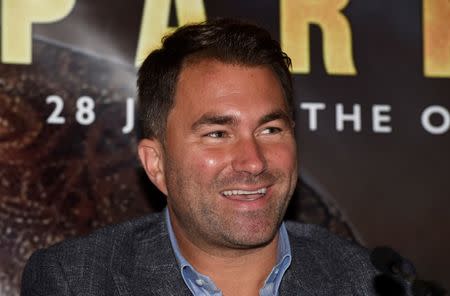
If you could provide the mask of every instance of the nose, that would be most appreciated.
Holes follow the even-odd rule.
[[[236,144],[233,154],[232,168],[237,172],[245,172],[255,176],[266,170],[267,164],[266,159],[263,153],[261,145],[253,137],[248,139],[240,139]]]

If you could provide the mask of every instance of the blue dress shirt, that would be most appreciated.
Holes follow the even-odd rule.
[[[183,280],[194,296],[222,296],[222,292],[216,286],[209,277],[198,272],[194,268],[182,255],[179,248],[171,223],[167,207],[165,210],[165,217],[171,244],[178,262]],[[279,237],[277,257],[277,261],[271,272],[265,282],[259,293],[260,296],[277,296],[279,287],[284,274],[291,263],[291,250],[288,235],[284,223],[282,223],[279,230]]]

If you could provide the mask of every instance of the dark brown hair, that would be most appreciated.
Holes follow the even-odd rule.
[[[139,117],[142,136],[146,138],[157,138],[162,141],[164,136],[168,114],[173,106],[177,79],[183,66],[188,60],[210,58],[226,63],[253,66],[267,66],[273,70],[282,85],[289,112],[292,116],[293,110],[293,93],[291,76],[289,70],[292,61],[281,49],[279,43],[273,39],[267,31],[257,26],[239,21],[227,19],[216,19],[197,24],[191,24],[181,27],[171,34],[163,38],[161,48],[150,53],[143,63],[139,71],[137,80],[139,108]]]

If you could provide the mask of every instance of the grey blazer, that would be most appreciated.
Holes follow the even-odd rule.
[[[113,295],[122,296],[165,295],[191,295],[184,283],[173,253],[162,214],[153,214],[134,220],[101,229],[86,237],[68,240],[47,249],[39,250],[32,255],[23,271],[21,295],[26,296],[36,295],[49,296],[83,295],[88,296]],[[291,245],[293,260],[283,279],[280,289],[280,295],[375,295],[373,288],[373,280],[376,273],[370,262],[367,250],[335,236],[317,226],[288,222],[286,223]]]

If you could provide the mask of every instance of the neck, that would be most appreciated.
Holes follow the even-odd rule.
[[[189,236],[182,232],[179,227],[173,226],[174,231],[180,251],[184,258],[199,272],[206,275],[211,278],[218,288],[222,290],[223,295],[259,295],[259,289],[263,287],[265,281],[272,269],[275,265],[277,256],[279,233],[277,233],[273,240],[267,244],[261,247],[246,249],[238,248],[214,247],[196,243],[189,239]]]

